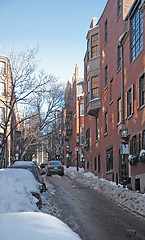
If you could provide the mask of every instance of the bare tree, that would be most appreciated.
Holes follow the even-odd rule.
[[[6,149],[6,145],[8,138],[13,131],[17,128],[18,124],[27,119],[30,119],[37,116],[41,124],[38,128],[43,129],[46,125],[45,120],[48,119],[48,114],[50,117],[50,111],[54,108],[55,97],[52,93],[52,99],[49,98],[50,106],[44,120],[41,118],[39,108],[41,108],[41,101],[42,99],[41,94],[46,95],[48,83],[49,85],[53,85],[55,79],[53,76],[45,74],[43,71],[36,75],[36,70],[37,66],[36,55],[38,51],[37,46],[36,48],[23,50],[16,55],[11,49],[9,58],[10,60],[10,70],[12,74],[12,81],[8,89],[7,94],[9,101],[4,101],[1,97],[0,100],[6,107],[8,113],[4,123],[0,125],[3,130],[2,150],[1,152],[2,160],[4,160],[4,156]],[[11,124],[12,117],[18,106],[20,107],[21,103],[21,110],[25,111],[25,116],[21,119],[17,119],[16,123],[12,125]],[[25,107],[29,105],[29,109],[26,113]],[[4,163],[4,167],[6,167],[6,160]],[[30,111],[32,107],[33,111]],[[34,97],[36,99],[34,102]],[[51,93],[51,90],[48,91]],[[35,105],[35,109],[33,108]],[[12,126],[11,128],[8,126]]]
[[[62,107],[64,95],[64,89],[62,85],[58,83],[58,79],[52,78],[51,78],[49,82],[42,87],[37,92],[33,93],[31,101],[32,105],[31,110],[33,116],[35,112],[35,116],[32,117],[28,123],[27,128],[28,126],[28,130],[23,144],[24,150],[21,156],[21,159],[27,154],[28,150],[35,146],[35,147],[45,141],[53,130],[52,129],[52,125],[54,121],[56,111],[60,109]]]

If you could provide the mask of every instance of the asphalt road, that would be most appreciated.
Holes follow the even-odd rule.
[[[96,191],[78,183],[70,179],[66,176],[61,177],[56,175],[49,177],[45,177],[45,181],[52,185],[50,186],[56,190],[56,194],[53,196],[53,200],[57,207],[59,211],[60,215],[60,219],[73,229],[74,231],[78,233],[80,237],[84,240],[145,240],[145,219],[135,215],[128,211],[123,209],[117,205],[107,198],[100,194]]]

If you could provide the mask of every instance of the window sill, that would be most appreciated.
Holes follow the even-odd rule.
[[[145,106],[145,104],[141,105],[143,106],[140,106],[139,110],[142,110]]]
[[[131,62],[129,67],[131,67],[136,60],[141,54],[143,51],[143,49],[142,49],[132,62]]]
[[[108,86],[109,85],[105,86],[104,91],[106,91],[108,87]]]
[[[114,104],[113,103],[113,100],[111,100],[109,104],[110,105]]]
[[[109,132],[104,133],[104,137],[105,137],[109,134],[108,133]]]
[[[107,39],[104,44],[104,48],[105,47],[107,43]]]
[[[117,128],[121,123],[121,121],[117,123]]]
[[[121,12],[117,17],[117,22],[118,22],[121,16]]]
[[[128,116],[127,119],[128,121],[131,117],[132,119],[133,114],[132,114]]]
[[[117,68],[117,74],[120,72],[121,68],[121,66],[118,70]]]
[[[106,172],[106,174],[112,174],[113,172],[113,170],[109,170],[111,171]]]
[[[100,55],[96,55],[98,56],[92,57],[88,60],[90,61],[94,61],[92,60],[96,59],[100,57]]]

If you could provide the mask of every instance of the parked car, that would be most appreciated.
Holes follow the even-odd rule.
[[[35,178],[33,174],[31,172],[24,169],[12,168],[8,168],[6,169],[0,169],[1,188],[0,193],[0,214],[1,212],[5,212],[30,211],[37,211],[37,206],[40,210],[42,206],[42,201],[40,191],[40,186],[42,186]]]
[[[41,173],[44,174],[46,173],[46,166],[48,165],[48,161],[44,162],[43,161],[40,165]]]
[[[61,162],[59,161],[49,161],[47,167],[46,171],[46,175],[49,176],[53,174],[58,174],[62,176],[64,175],[64,168]]]
[[[37,181],[42,184],[41,192],[46,191],[46,183],[45,185],[44,180],[42,176],[39,168],[34,162],[30,161],[17,161],[12,165],[11,164],[10,168],[17,168],[24,169],[28,170],[33,173],[34,176]]]

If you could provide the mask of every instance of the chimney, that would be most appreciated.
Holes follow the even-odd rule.
[[[79,69],[77,64],[76,63],[75,70],[75,78],[79,77],[78,76],[78,71]]]
[[[97,22],[97,18],[95,17],[94,17],[91,22],[90,27],[91,28],[95,27],[95,26]]]

